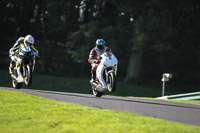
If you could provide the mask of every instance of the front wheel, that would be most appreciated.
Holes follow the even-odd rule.
[[[94,86],[92,86],[93,94],[93,95],[97,97],[101,97],[103,94],[103,92],[101,92],[97,90],[96,90]]]
[[[110,92],[114,92],[116,89],[116,77],[114,72],[110,72],[112,73],[109,73],[108,78],[109,78],[108,89]]]
[[[25,68],[25,79],[24,77],[25,80],[25,84],[28,86],[30,86],[32,82],[32,67],[29,65],[28,64]]]

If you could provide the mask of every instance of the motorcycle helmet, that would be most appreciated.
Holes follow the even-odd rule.
[[[34,43],[34,39],[31,35],[27,35],[24,39],[24,43],[26,46],[30,46],[31,47]]]
[[[96,47],[101,50],[103,50],[105,47],[105,41],[102,39],[97,39],[96,43]]]

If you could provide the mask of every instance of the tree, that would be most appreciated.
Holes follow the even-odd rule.
[[[134,27],[135,31],[133,35],[134,35],[132,43],[133,45],[131,51],[132,51],[131,53],[127,70],[127,73],[125,78],[125,82],[131,81],[138,82],[138,81],[140,77],[140,72],[142,63],[143,51],[144,48],[146,44],[145,41],[146,37],[145,39],[144,26],[144,22],[143,18],[140,18],[135,22]]]

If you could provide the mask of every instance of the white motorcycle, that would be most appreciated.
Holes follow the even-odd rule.
[[[22,87],[22,83],[25,82],[26,85],[30,86],[32,82],[32,72],[34,71],[35,63],[36,54],[29,46],[21,45],[21,47],[16,51],[14,55],[15,55],[15,66],[13,72],[14,74],[11,75],[12,79],[12,83],[14,88],[16,89],[20,89]]]
[[[99,61],[97,60],[93,61],[93,63],[95,63],[100,62],[97,68],[96,73],[96,81],[90,83],[92,86],[93,95],[97,97],[101,97],[105,91],[114,92],[116,88],[116,83],[117,67],[118,61],[116,57],[110,52],[104,52],[106,53],[102,54]]]

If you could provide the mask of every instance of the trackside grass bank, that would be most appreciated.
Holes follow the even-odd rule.
[[[92,90],[89,82],[90,78],[91,77],[84,77],[80,78],[76,77],[60,77],[45,75],[41,75],[33,73],[33,81],[31,85],[32,86],[27,86],[23,85],[23,88],[28,88],[40,90],[48,90],[53,91],[68,92],[81,93],[92,94]],[[160,97],[162,92],[161,87],[161,82],[152,82],[140,84],[139,85],[133,84],[124,83],[123,80],[118,77],[117,80],[117,87],[115,92],[113,93],[106,93],[105,95],[125,96],[138,97],[152,97],[150,98]],[[180,94],[183,93],[194,92],[198,90],[200,86],[182,85],[183,86],[176,85],[172,85],[170,88],[171,83],[171,81],[166,87],[166,92],[165,90],[166,95]],[[4,70],[0,70],[0,86],[7,87],[12,87],[11,78],[8,72]],[[180,86],[178,88],[182,88],[177,90],[176,86]],[[194,90],[191,89],[194,88]]]
[[[24,86],[22,88],[32,89],[43,90],[57,91],[64,92],[83,93],[88,94],[92,94],[92,91],[90,83],[89,84],[90,77],[79,78],[73,77],[60,77],[45,75],[41,75],[33,73],[33,81],[31,85],[31,86],[22,85]],[[155,90],[157,89],[153,87],[150,88],[142,86],[136,85],[132,85],[124,83],[118,79],[117,88],[115,93],[106,93],[118,96],[129,96],[148,97],[155,97],[160,96],[160,95],[159,91]],[[7,87],[12,87],[11,78],[8,71],[2,70],[0,70],[0,86]]]
[[[80,132],[89,133],[121,133],[125,132],[144,133],[155,133],[159,132],[174,133],[180,132],[181,133],[200,133],[200,127],[183,124],[149,117],[145,117],[140,115],[136,115],[131,113],[92,108],[70,103],[62,102],[48,99],[27,94],[20,92],[12,91],[8,90],[0,89],[0,133],[9,133],[13,132],[18,133],[18,132],[23,133],[27,132],[48,133],[54,132],[58,133],[63,132],[82,133]]]

